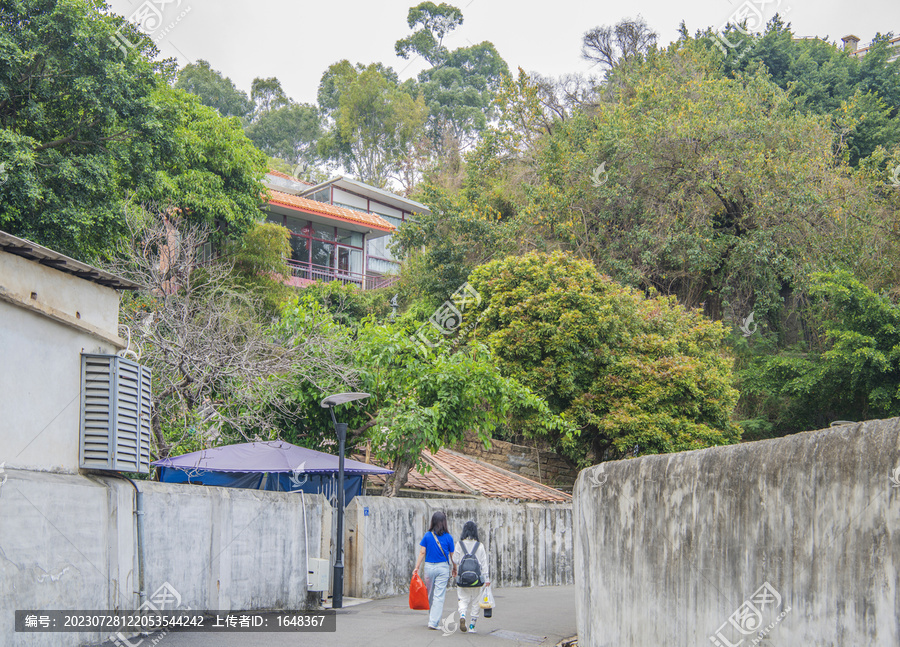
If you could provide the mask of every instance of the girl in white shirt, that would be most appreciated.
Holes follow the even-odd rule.
[[[458,566],[459,578],[457,582],[457,590],[459,602],[460,628],[462,632],[476,633],[475,626],[479,611],[480,594],[483,586],[490,586],[488,557],[485,547],[480,543],[477,526],[473,521],[468,521],[464,525],[460,540],[457,544],[454,551],[454,561]],[[464,556],[472,551],[479,564],[480,570],[480,581],[474,586],[462,586],[458,583],[465,578],[472,579],[471,575],[466,576],[463,572],[462,565]]]

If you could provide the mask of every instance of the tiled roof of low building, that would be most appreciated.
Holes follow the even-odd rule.
[[[374,229],[391,232],[395,229],[391,224],[376,214],[368,213],[333,205],[271,189],[269,189],[267,201],[271,204],[276,204],[289,207],[307,213],[325,216],[333,219],[346,221],[365,225]]]
[[[552,502],[571,502],[571,495],[500,468],[450,450],[442,449],[435,454],[423,452],[422,458],[432,466],[431,471],[424,473],[411,469],[405,488],[453,494],[480,495],[490,498],[511,499]],[[384,482],[383,477],[371,476],[369,481],[377,485]]]

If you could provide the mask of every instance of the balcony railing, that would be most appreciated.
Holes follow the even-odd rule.
[[[327,282],[339,281],[343,284],[352,284],[366,290],[388,287],[397,282],[400,277],[392,275],[369,275],[332,268],[294,260],[287,260],[292,276],[302,279]]]

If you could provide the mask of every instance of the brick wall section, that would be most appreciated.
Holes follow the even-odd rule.
[[[493,439],[491,448],[486,450],[482,442],[477,439],[474,434],[467,434],[463,443],[455,449],[462,453],[552,487],[571,492],[578,475],[577,466],[555,453]]]

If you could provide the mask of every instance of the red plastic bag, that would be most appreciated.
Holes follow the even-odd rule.
[[[427,589],[417,572],[412,575],[409,597],[409,605],[412,610],[429,610],[428,594]]]

